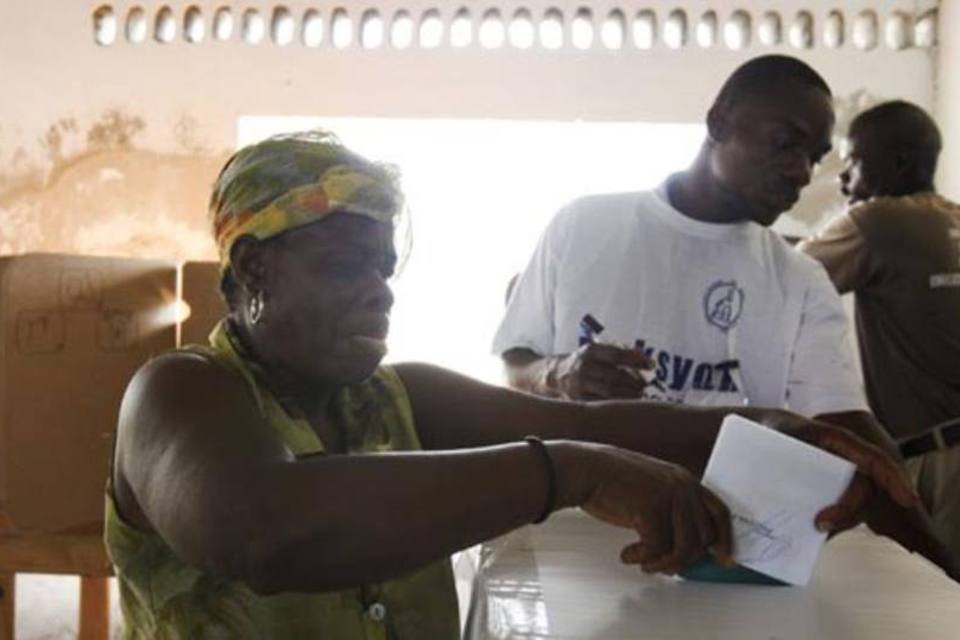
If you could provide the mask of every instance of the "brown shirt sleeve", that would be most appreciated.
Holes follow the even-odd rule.
[[[869,249],[867,241],[859,226],[850,213],[845,213],[833,219],[818,235],[799,244],[798,248],[823,264],[838,291],[842,294],[867,287],[877,274],[876,262]]]

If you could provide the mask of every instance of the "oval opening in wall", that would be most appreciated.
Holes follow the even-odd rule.
[[[368,9],[361,15],[359,29],[360,42],[362,47],[369,50],[376,49],[382,46],[385,40],[385,29],[384,22],[378,10],[374,9]]]
[[[271,36],[274,43],[279,46],[286,46],[294,41],[296,33],[296,25],[294,17],[288,8],[284,6],[279,6],[274,9],[271,21]]]
[[[626,18],[623,12],[618,9],[613,9],[605,19],[601,27],[601,42],[606,49],[613,50],[618,50],[622,48],[625,40],[626,24]]]
[[[253,45],[258,44],[263,40],[266,30],[265,20],[256,9],[248,9],[242,14],[241,27],[241,36],[244,42]]]
[[[752,29],[752,23],[750,15],[745,11],[741,10],[737,10],[729,17],[724,26],[724,41],[727,47],[732,50],[742,50],[749,46],[751,41]]]
[[[214,38],[219,41],[224,41],[228,40],[233,36],[234,26],[234,19],[232,11],[229,7],[223,6],[216,10],[213,19],[212,33]]]
[[[500,12],[496,9],[490,9],[485,12],[482,17],[478,36],[481,46],[486,49],[498,49],[504,45],[506,38],[506,30]]]
[[[571,24],[571,42],[575,48],[582,50],[590,49],[593,45],[594,37],[593,14],[588,8],[580,8],[575,14]]]
[[[156,41],[165,44],[169,44],[175,39],[177,28],[175,16],[171,8],[167,6],[163,6],[156,14],[154,28],[154,37]]]
[[[96,9],[93,14],[93,22],[94,38],[97,45],[104,46],[111,45],[117,40],[118,28],[116,16],[112,7],[108,5],[103,5]]]
[[[858,49],[866,51],[876,48],[879,39],[878,32],[878,18],[876,12],[869,10],[864,10],[856,18],[853,25],[852,39],[854,44]]]
[[[523,50],[531,48],[535,42],[536,34],[532,16],[529,10],[525,9],[519,9],[513,16],[510,22],[508,33],[508,38],[511,45],[515,48]]]
[[[640,49],[647,50],[652,49],[656,43],[657,35],[657,21],[656,14],[651,10],[642,10],[636,16],[633,22],[632,33],[635,46]]]
[[[146,12],[143,7],[138,6],[130,9],[127,15],[125,27],[125,32],[128,42],[135,44],[143,43],[146,39],[148,30]]]
[[[686,13],[682,9],[677,9],[670,12],[664,24],[663,35],[663,40],[667,47],[674,49],[679,49],[685,46],[687,41],[688,22]]]
[[[922,14],[915,22],[914,27],[914,42],[916,46],[928,48],[937,45],[937,21],[938,11],[935,9]]]
[[[779,13],[772,11],[767,11],[761,18],[758,24],[757,33],[758,41],[764,46],[771,47],[780,45],[782,41],[782,21]]]
[[[336,8],[331,15],[331,42],[335,48],[342,49],[349,47],[353,41],[353,22],[345,8]]]
[[[412,45],[414,36],[414,23],[410,13],[405,10],[400,10],[394,16],[391,27],[390,37],[391,45],[397,49],[406,49]]]
[[[564,22],[562,12],[556,8],[551,8],[546,11],[543,18],[540,22],[538,30],[539,34],[540,45],[545,49],[550,50],[557,50],[564,46]]]
[[[451,46],[461,48],[469,46],[473,40],[473,26],[471,16],[469,10],[465,8],[461,8],[455,15],[451,23],[449,33]]]
[[[887,19],[885,26],[885,41],[888,48],[894,50],[902,50],[910,46],[912,42],[913,28],[913,24],[911,18],[905,13],[901,11],[894,11]]]
[[[433,49],[438,47],[442,44],[444,36],[444,24],[439,11],[435,9],[431,9],[424,13],[421,19],[419,34],[419,47],[426,49]]]
[[[321,46],[324,34],[323,29],[323,20],[320,12],[315,9],[308,9],[303,15],[301,27],[301,39],[304,45],[311,48]]]
[[[192,6],[187,8],[184,14],[184,23],[183,28],[184,38],[188,43],[195,44],[202,42],[205,37],[206,28],[200,8],[196,6]]]
[[[843,14],[839,11],[834,10],[829,13],[825,21],[823,33],[823,42],[828,48],[837,49],[843,46],[845,39],[845,22]]]
[[[717,42],[719,28],[718,23],[718,17],[716,11],[710,10],[702,15],[698,22],[696,29],[696,40],[698,45],[702,48],[711,48],[715,46]]]
[[[813,47],[814,39],[814,22],[813,15],[808,11],[800,11],[796,15],[790,28],[789,37],[790,44],[796,49],[809,49]]]

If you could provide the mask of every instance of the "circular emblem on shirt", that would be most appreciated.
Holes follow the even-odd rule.
[[[708,323],[717,327],[725,332],[735,326],[741,315],[744,301],[744,292],[737,284],[735,280],[729,281],[716,281],[707,288],[703,301],[705,317]]]

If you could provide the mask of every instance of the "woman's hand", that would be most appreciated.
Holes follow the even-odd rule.
[[[587,467],[593,469],[593,482],[580,506],[593,517],[613,525],[635,529],[640,539],[621,550],[621,559],[627,564],[639,564],[645,572],[676,573],[709,553],[723,564],[732,565],[732,537],[729,511],[719,498],[699,483],[698,479],[682,467],[623,449],[600,445],[585,445],[593,450],[593,463]]]

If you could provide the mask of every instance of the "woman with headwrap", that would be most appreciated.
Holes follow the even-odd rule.
[[[349,151],[327,134],[311,133],[271,139],[241,150],[227,163],[214,188],[210,209],[222,267],[222,289],[230,310],[205,347],[190,347],[152,359],[133,378],[123,400],[107,497],[106,542],[118,574],[127,638],[201,638],[453,640],[460,632],[448,554],[548,516],[553,510],[577,506],[612,524],[636,529],[639,540],[622,550],[622,559],[648,571],[675,572],[708,552],[727,563],[731,554],[729,514],[723,504],[696,481],[726,411],[623,402],[580,404],[553,401],[489,386],[428,365],[382,366],[392,295],[387,283],[395,268],[394,224],[403,201],[392,172]],[[819,525],[843,528],[862,517],[867,486],[873,482],[904,505],[916,500],[898,468],[878,450],[847,433],[779,411],[737,409],[741,413],[856,461],[864,474],[841,501],[820,513]]]

